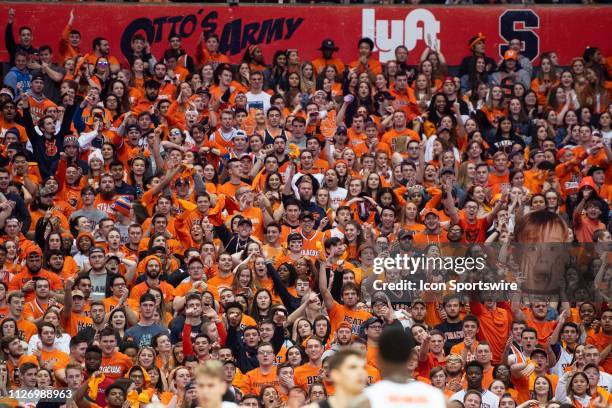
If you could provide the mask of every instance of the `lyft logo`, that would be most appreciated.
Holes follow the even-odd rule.
[[[416,9],[409,12],[406,16],[404,20],[396,20],[376,19],[375,13],[375,9],[364,9],[362,12],[362,37],[369,37],[374,41],[375,47],[373,51],[379,51],[379,61],[385,62],[395,58],[394,51],[397,46],[404,45],[410,52],[414,49],[419,41],[431,41],[436,49],[440,51],[440,41],[437,36],[440,32],[440,23],[430,11],[426,9]]]

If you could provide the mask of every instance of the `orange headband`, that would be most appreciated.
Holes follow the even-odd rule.
[[[474,46],[476,46],[474,45],[480,41],[483,41],[487,38],[481,33],[478,33],[476,38],[471,42],[469,46],[471,50]]]

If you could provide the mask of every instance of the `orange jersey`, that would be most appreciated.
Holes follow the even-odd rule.
[[[62,326],[66,333],[73,337],[77,335],[79,331],[87,327],[93,327],[93,321],[90,317],[72,312],[68,320],[62,319],[61,322]]]

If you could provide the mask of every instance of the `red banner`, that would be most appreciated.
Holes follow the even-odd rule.
[[[386,7],[328,6],[236,6],[95,4],[1,3],[0,8],[0,25],[6,25],[9,7],[16,10],[14,33],[18,36],[18,27],[25,25],[33,28],[35,45],[49,44],[56,50],[61,32],[68,20],[70,10],[74,8],[76,16],[74,28],[81,32],[85,51],[90,51],[92,40],[100,35],[111,42],[111,53],[123,61],[129,51],[131,37],[137,33],[143,33],[152,46],[154,54],[160,55],[167,46],[169,33],[178,33],[184,40],[185,49],[192,52],[201,33],[217,32],[221,39],[221,50],[229,55],[233,61],[239,61],[247,45],[260,44],[268,63],[276,49],[298,48],[302,59],[311,59],[320,55],[317,50],[324,38],[332,38],[340,49],[339,56],[347,62],[356,59],[357,40],[364,35],[374,40],[378,57],[382,62],[393,58],[393,49],[399,45],[405,45],[410,51],[409,62],[416,64],[428,38],[437,44],[450,65],[457,65],[468,52],[468,39],[481,31],[487,38],[487,54],[497,58],[502,54],[511,38],[517,37],[523,41],[525,54],[534,60],[543,52],[554,50],[559,54],[561,63],[568,64],[572,57],[581,55],[586,46],[599,46],[604,55],[609,55],[612,45],[608,39],[612,22],[612,8],[604,6],[533,7],[528,9],[497,6],[475,7]],[[2,59],[6,60],[6,50],[2,49]]]

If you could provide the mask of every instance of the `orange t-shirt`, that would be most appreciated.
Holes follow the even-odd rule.
[[[305,364],[295,368],[294,373],[294,384],[299,387],[306,391],[307,391],[311,384],[319,381],[319,375],[321,368],[316,366],[311,365],[309,362]]]
[[[245,395],[250,394],[259,395],[261,390],[264,386],[271,385],[275,387],[280,394],[280,384],[278,380],[275,367],[272,367],[268,374],[263,374],[260,368],[257,368],[250,371],[244,376],[243,386],[242,390]]]
[[[50,362],[54,372],[59,371],[57,370],[65,369],[70,361],[70,356],[62,351],[55,349],[49,351],[41,350],[41,362]]]
[[[599,333],[595,334],[590,334],[587,338],[587,344],[591,344],[596,346],[601,353],[612,341],[612,335],[606,335],[602,329]],[[600,366],[608,373],[612,373],[612,353],[609,353],[605,361],[600,362]]]
[[[131,368],[133,364],[131,358],[124,354],[120,352],[116,352],[109,357],[103,356],[100,371],[102,373],[108,378],[115,379],[123,377],[126,372]]]
[[[90,317],[72,312],[70,318],[67,320],[62,319],[62,326],[66,332],[68,334],[73,337],[77,335],[78,332],[86,327],[93,327],[93,321]]]
[[[28,342],[32,336],[38,332],[36,325],[35,326],[32,322],[22,319],[17,322],[17,327],[18,337]]]
[[[332,326],[332,333],[336,332],[340,323],[346,321],[352,325],[352,333],[357,334],[362,324],[373,315],[365,311],[353,310],[334,301],[332,308],[328,309],[329,316]]]
[[[547,321],[539,322],[535,320],[531,311],[527,308],[523,308],[523,312],[526,318],[526,322],[529,327],[532,327],[536,330],[538,343],[543,346],[545,346],[548,339],[551,335],[557,325],[557,321]]]

